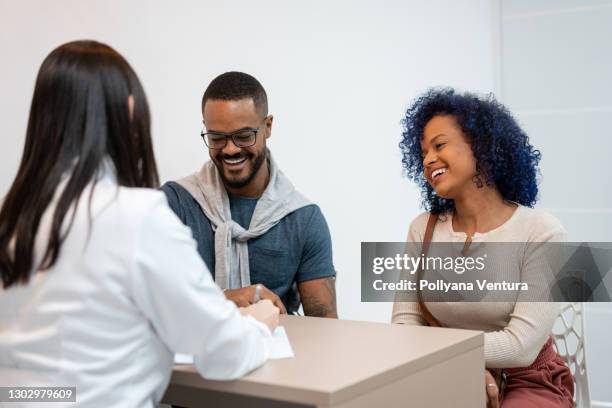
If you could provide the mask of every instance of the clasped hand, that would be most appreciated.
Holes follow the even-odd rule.
[[[279,309],[281,314],[286,314],[287,312],[285,307],[280,298],[273,292],[260,283],[256,285],[252,285],[237,289],[227,290],[224,292],[227,299],[232,301],[239,307],[246,307],[265,299],[269,300]],[[259,292],[256,286],[260,286]]]

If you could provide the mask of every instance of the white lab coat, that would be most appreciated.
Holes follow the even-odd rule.
[[[91,203],[91,225],[88,211],[89,187],[81,197],[72,227],[61,248],[59,258],[50,270],[33,274],[27,285],[12,286],[0,292],[0,386],[76,386],[77,407],[149,407],[157,405],[168,383],[175,352],[195,355],[196,366],[201,375],[210,379],[233,379],[241,376],[265,362],[269,355],[271,334],[266,326],[250,317],[242,317],[233,303],[227,301],[198,254],[190,232],[169,209],[164,194],[155,190],[118,187],[113,175],[108,173],[97,183]],[[42,218],[36,241],[36,258],[37,264],[47,243],[54,202]],[[35,403],[39,408],[47,404]]]

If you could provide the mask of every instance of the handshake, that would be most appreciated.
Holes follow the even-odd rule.
[[[286,314],[287,312],[280,298],[273,292],[261,284],[257,284],[237,289],[229,290],[224,291],[226,298],[236,304],[240,309],[241,315],[250,315],[267,326],[273,333],[279,322],[279,313]]]

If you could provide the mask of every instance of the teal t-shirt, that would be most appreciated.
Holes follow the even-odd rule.
[[[250,275],[252,284],[260,283],[276,293],[281,299],[290,313],[299,309],[299,298],[296,287],[298,283],[314,279],[336,276],[335,270],[333,265],[331,239],[328,227],[324,217],[317,205],[312,204],[301,208],[287,215],[275,226],[262,235],[248,241]],[[183,223],[189,227],[197,244],[198,251],[213,275],[215,270],[214,235],[210,222],[204,214],[196,200],[181,186],[174,182],[169,182],[161,186],[171,208]],[[258,200],[229,195],[232,219],[247,230]]]

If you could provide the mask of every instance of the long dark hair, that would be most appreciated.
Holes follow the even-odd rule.
[[[104,161],[110,159],[115,168],[118,185],[132,187],[157,187],[159,183],[150,134],[150,117],[145,95],[137,76],[125,59],[111,47],[94,41],[76,41],[59,46],[46,57],[39,70],[31,105],[23,156],[15,179],[3,203],[0,213],[0,272],[4,288],[21,283],[27,283],[33,267],[43,270],[52,267],[59,255],[61,245],[72,223],[72,219],[66,230],[62,230],[62,223],[71,206],[77,203],[86,186],[95,181],[100,173]],[[53,215],[49,240],[40,265],[33,265],[35,237],[43,214],[51,201],[58,186],[66,175],[65,186],[58,197],[57,206]]]

